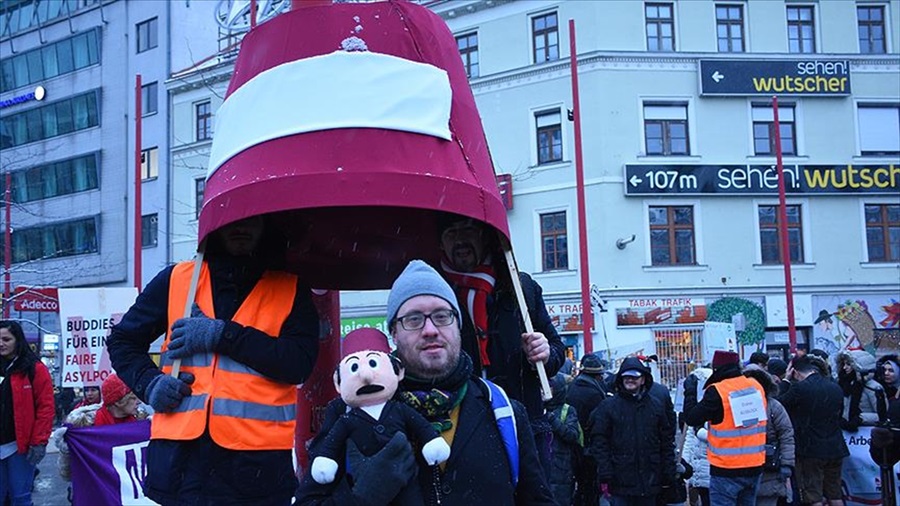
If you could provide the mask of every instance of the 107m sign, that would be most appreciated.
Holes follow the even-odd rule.
[[[697,176],[690,174],[683,174],[676,170],[649,170],[643,174],[643,179],[633,174],[629,179],[629,183],[636,187],[645,181],[645,179],[651,190],[696,190],[698,185]]]

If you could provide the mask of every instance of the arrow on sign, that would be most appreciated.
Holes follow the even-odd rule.
[[[642,179],[638,178],[635,174],[629,180],[630,184],[635,187],[642,182]]]
[[[725,76],[720,73],[719,71],[715,71],[712,75],[712,79],[717,83],[719,83]]]

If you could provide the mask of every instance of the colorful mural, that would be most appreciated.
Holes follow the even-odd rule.
[[[814,322],[812,347],[823,349],[830,354],[841,349],[863,349],[876,354],[900,353],[900,302],[897,298],[885,295],[840,295],[838,296],[813,296],[813,307],[818,310],[818,315]]]

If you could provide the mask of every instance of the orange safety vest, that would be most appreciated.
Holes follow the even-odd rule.
[[[767,403],[764,390],[755,380],[742,376],[727,379],[712,385],[718,392],[721,398],[724,415],[722,422],[711,426],[708,432],[708,460],[711,465],[719,468],[736,469],[759,467],[764,465],[767,422],[766,417]],[[762,400],[762,418],[758,420],[744,420],[740,426],[736,423],[732,410],[732,402],[745,395],[759,395]]]
[[[192,440],[201,436],[208,425],[210,436],[220,446],[234,450],[288,450],[293,447],[296,415],[297,386],[273,381],[252,368],[225,355],[204,352],[182,359],[181,370],[195,375],[191,396],[184,398],[174,412],[154,414],[151,426],[151,439]],[[266,271],[236,312],[232,321],[261,331],[276,339],[293,306],[297,280],[293,274]],[[162,349],[162,372],[171,374],[172,362],[165,352],[169,343],[172,324],[183,315],[194,262],[183,262],[176,265],[171,273],[168,303],[168,329]],[[208,265],[204,262],[201,269],[195,301],[206,316],[214,318],[213,298]]]

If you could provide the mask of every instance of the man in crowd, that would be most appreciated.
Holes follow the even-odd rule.
[[[650,394],[650,388],[653,383],[651,372],[637,357],[628,357],[623,362],[616,376],[616,394],[601,403],[591,416],[591,441],[590,452],[597,464],[598,481],[602,484],[608,484],[613,506],[656,506],[658,496],[664,487],[672,485],[676,478],[676,467],[674,449],[675,428],[663,402],[655,396]]]
[[[757,351],[752,353],[749,359],[748,364],[754,364],[765,370],[767,366],[769,360],[769,356],[764,352]]]
[[[442,228],[440,240],[444,255],[441,266],[445,277],[455,289],[461,310],[463,350],[472,357],[476,374],[492,380],[500,386],[513,398],[524,404],[531,422],[540,459],[545,469],[549,466],[549,440],[551,429],[544,413],[539,380],[533,364],[543,362],[548,378],[554,376],[565,360],[565,348],[547,312],[540,287],[528,274],[520,273],[520,280],[533,327],[534,333],[525,333],[517,299],[507,272],[499,267],[503,265],[502,254],[496,244],[496,235],[481,223],[450,214]]]
[[[843,394],[840,386],[830,378],[822,376],[812,357],[808,355],[795,358],[788,368],[786,375],[791,382],[789,389],[778,398],[788,412],[793,424],[795,435],[796,471],[801,503],[821,506],[827,503],[833,506],[842,505],[841,476],[843,458],[849,454],[840,426],[843,409]]]
[[[575,506],[594,506],[598,504],[600,489],[597,479],[597,465],[593,457],[588,451],[591,443],[590,436],[590,415],[608,395],[604,385],[607,372],[606,362],[593,352],[582,356],[580,372],[569,388],[566,401],[574,408],[585,437],[584,450],[581,461],[575,470],[576,490],[574,500]]]
[[[294,443],[296,386],[310,374],[317,356],[319,321],[308,290],[299,285],[296,276],[279,271],[284,258],[284,243],[259,215],[229,224],[210,234],[191,316],[182,319],[195,262],[184,262],[165,268],[150,282],[111,333],[108,344],[112,365],[132,391],[155,409],[147,458],[148,471],[144,483],[145,495],[162,504],[243,504],[288,505],[296,488],[291,452]],[[147,353],[150,345],[161,334],[165,334],[161,371]],[[174,359],[182,360],[179,378],[169,375]]]
[[[713,373],[707,382],[707,387],[701,400],[691,409],[685,413],[685,423],[698,428],[709,422],[708,437],[708,459],[710,466],[709,496],[711,505],[724,505],[753,506],[756,502],[757,489],[765,460],[765,449],[767,420],[765,391],[759,383],[742,375],[738,353],[720,350],[715,352],[712,362]]]
[[[335,481],[326,485],[317,484],[307,472],[298,491],[298,504],[352,505],[379,506],[389,504],[410,480],[417,479],[428,504],[471,506],[492,504],[548,505],[555,504],[538,460],[526,412],[520,402],[507,400],[505,393],[495,385],[475,377],[472,359],[462,349],[459,306],[453,290],[435,270],[422,261],[413,260],[394,282],[387,301],[387,322],[405,371],[398,397],[421,413],[441,431],[441,435],[451,446],[450,459],[439,467],[431,467],[415,456],[405,437],[398,435],[381,450],[368,458],[349,452],[348,472],[340,462]]]

